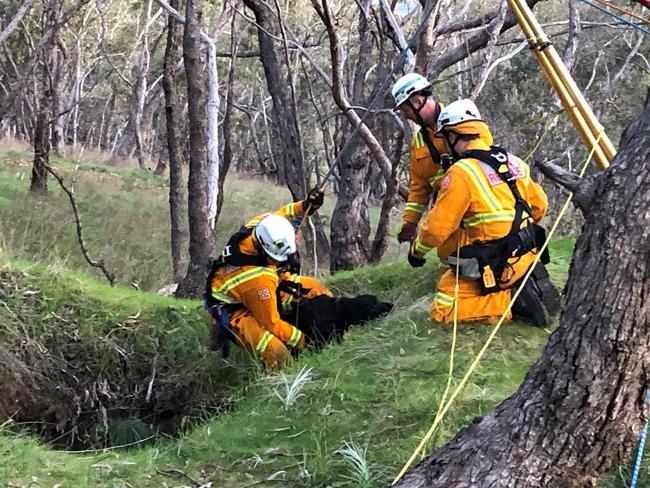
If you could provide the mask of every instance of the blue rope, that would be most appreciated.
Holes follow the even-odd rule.
[[[598,5],[595,4],[588,0],[580,0],[587,4],[609,15],[626,24],[630,25],[630,26],[643,32],[646,34],[650,34],[650,31],[643,27],[637,24],[627,20]]]
[[[633,475],[631,483],[630,488],[636,488],[642,460],[644,448],[648,431],[648,422],[646,421],[645,425],[642,431],[639,445],[637,453]],[[650,390],[647,396],[648,403],[650,403]]]

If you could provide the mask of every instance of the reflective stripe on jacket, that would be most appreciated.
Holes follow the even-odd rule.
[[[214,298],[225,303],[236,303],[244,305],[242,309],[233,313],[231,320],[235,327],[237,317],[246,311],[250,312],[254,319],[271,334],[290,347],[295,347],[300,343],[303,335],[301,331],[281,319],[278,309],[277,302],[278,270],[273,263],[265,266],[233,266],[225,265],[216,270],[211,282],[211,291]],[[296,202],[285,206],[273,213],[288,218],[299,218],[303,213],[302,202]],[[256,255],[259,251],[255,248],[253,234],[243,239],[239,244],[239,249],[243,254]],[[261,214],[250,219],[244,226],[253,228],[266,214]],[[263,352],[270,341],[265,334],[257,346],[258,352]]]
[[[500,179],[488,165],[476,159],[470,158],[455,162],[447,172],[441,184],[441,188],[434,207],[429,213],[421,227],[413,247],[414,251],[421,256],[432,249],[443,245],[461,226],[464,230],[466,243],[486,242],[506,236],[510,231],[514,217],[515,199],[507,184]],[[547,208],[547,198],[542,188],[530,178],[530,170],[527,164],[515,156],[509,155],[511,170],[516,179],[516,183],[522,197],[531,206],[532,219],[538,222],[543,218]],[[471,149],[490,149],[479,141],[475,141]]]
[[[403,220],[417,224],[429,204],[432,194],[438,189],[440,181],[443,175],[442,168],[439,160],[433,160],[431,156],[427,145],[419,130],[415,136],[412,143],[409,165],[409,188],[407,201],[403,215]],[[428,134],[438,152],[442,154],[447,152],[442,138],[434,134],[433,130],[428,129]]]

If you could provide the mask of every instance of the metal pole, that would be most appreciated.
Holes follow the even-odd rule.
[[[605,169],[616,154],[616,150],[592,111],[583,95],[556,51],[541,28],[529,6],[523,0],[509,0],[510,5],[530,45],[535,51],[536,56],[544,72],[559,96],[583,140],[589,148],[600,134],[600,140],[594,156],[600,168]]]

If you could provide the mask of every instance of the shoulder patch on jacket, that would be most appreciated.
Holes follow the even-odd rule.
[[[271,294],[269,289],[268,288],[265,288],[257,290],[258,295],[260,300],[267,300],[271,298]]]
[[[445,175],[445,176],[442,180],[441,184],[440,185],[440,190],[442,191],[446,190],[449,184],[451,178],[450,175]]]

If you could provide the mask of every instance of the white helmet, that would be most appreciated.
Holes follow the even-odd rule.
[[[416,73],[409,73],[397,80],[392,89],[392,94],[396,103],[395,108],[397,108],[407,100],[412,95],[430,87],[431,83],[421,75]]]
[[[267,254],[273,259],[280,262],[286,261],[290,255],[296,252],[296,246],[295,231],[291,223],[286,218],[271,214],[264,217],[256,226],[254,230],[255,237]]]
[[[462,99],[453,102],[446,106],[441,112],[438,118],[437,125],[437,130],[441,131],[449,127],[455,126],[464,122],[477,121],[483,122],[479,111],[474,102],[468,99]]]

